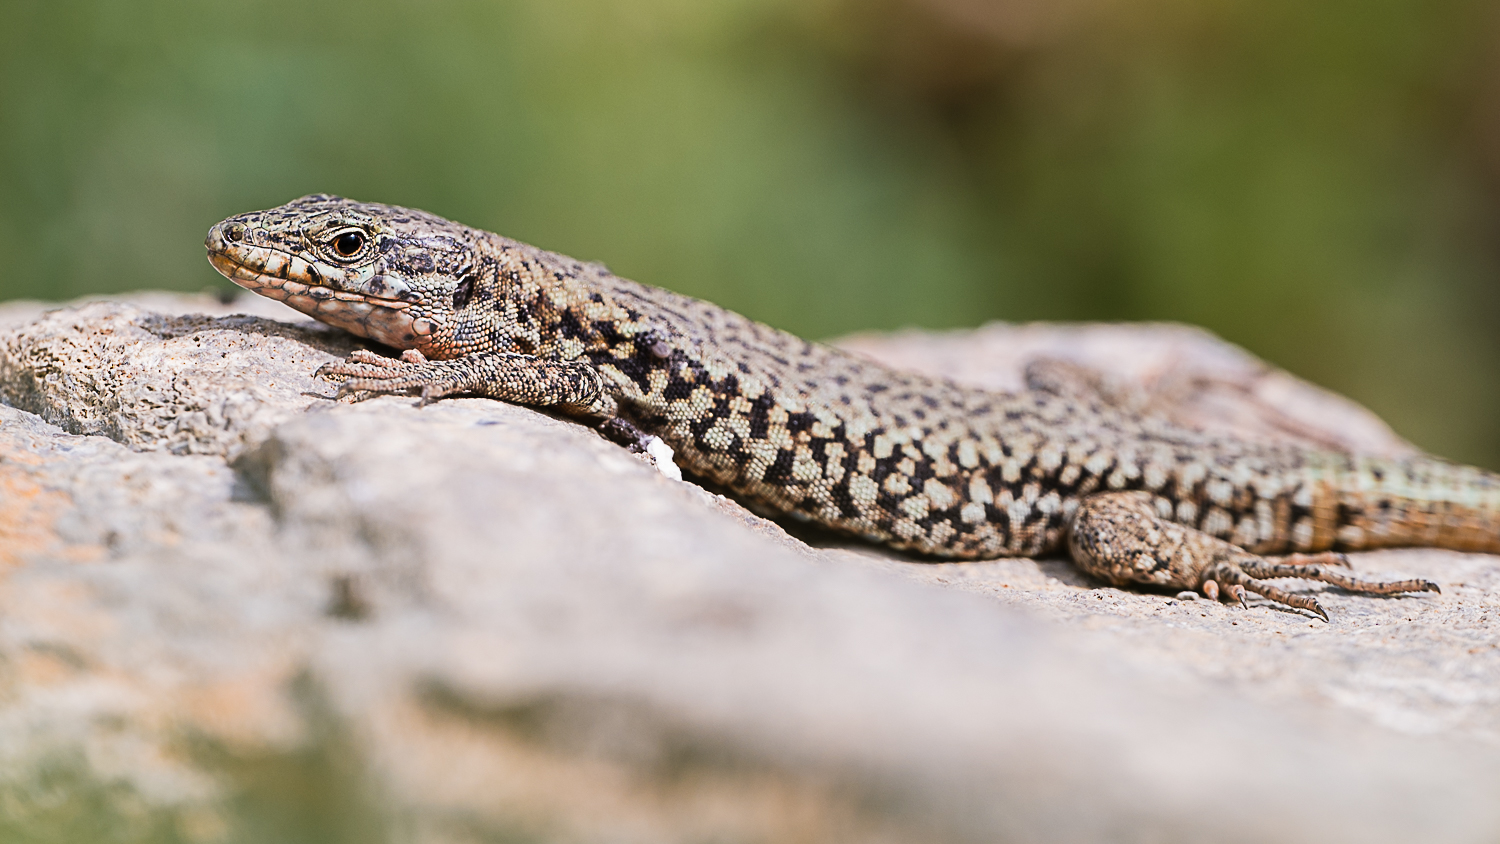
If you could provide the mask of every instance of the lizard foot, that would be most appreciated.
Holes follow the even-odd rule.
[[[633,453],[641,453],[645,452],[652,435],[647,434],[633,423],[622,417],[616,416],[603,420],[598,426],[598,430],[605,438],[625,447]]]
[[[1328,621],[1328,613],[1311,595],[1286,592],[1264,581],[1279,578],[1299,578],[1325,582],[1356,593],[1384,595],[1440,590],[1437,584],[1427,580],[1365,581],[1350,576],[1347,557],[1339,553],[1293,554],[1278,559],[1260,556],[1188,526],[1165,520],[1157,512],[1152,494],[1139,492],[1097,494],[1081,503],[1070,524],[1068,542],[1072,557],[1085,571],[1118,586],[1135,583],[1201,591],[1206,597],[1245,604],[1249,592],[1277,603],[1309,611]]]
[[[346,360],[323,365],[317,372],[317,377],[344,379],[335,397],[341,401],[359,401],[374,395],[420,391],[421,406],[453,394],[467,393],[535,407],[551,407],[574,415],[592,418],[608,418],[616,413],[617,404],[597,368],[583,360],[564,361],[511,352],[482,352],[444,360],[427,360],[420,352],[409,350],[396,360],[366,350],[354,350]]]
[[[405,350],[399,359],[389,358],[364,349],[355,349],[346,360],[325,364],[316,371],[315,377],[330,379],[343,378],[334,398],[342,402],[358,402],[381,394],[400,393],[420,389],[422,405],[463,390],[462,378],[437,363],[429,361],[417,350]]]

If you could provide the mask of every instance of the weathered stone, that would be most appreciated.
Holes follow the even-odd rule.
[[[255,316],[164,315],[113,302],[99,302],[72,309],[52,311],[19,331],[8,332],[0,359],[0,389],[11,405],[35,413],[72,433],[105,435],[137,450],[163,450],[178,454],[233,455],[281,419],[290,408],[307,405],[301,394],[320,389],[311,376],[317,366],[346,354],[354,345],[350,336],[311,322],[290,325]]]
[[[931,566],[816,534],[816,549],[696,485],[671,481],[577,423],[497,402],[458,398],[420,409],[402,397],[338,406],[310,372],[351,345],[340,334],[256,318],[172,316],[114,302],[54,314],[0,333],[0,463],[0,840],[197,841],[1178,841],[1488,841],[1499,835],[1500,653],[1487,629],[1500,601],[1500,566],[1494,558],[1422,551],[1360,556],[1358,567],[1440,579],[1444,595],[1381,600],[1324,592],[1333,625],[1258,605],[1249,609],[1097,587],[1057,560]],[[1177,409],[1197,402],[1192,390],[1173,393]]]

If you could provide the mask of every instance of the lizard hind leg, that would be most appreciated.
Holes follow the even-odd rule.
[[[1074,514],[1068,530],[1068,546],[1074,561],[1087,572],[1118,586],[1134,583],[1200,591],[1206,596],[1244,603],[1247,591],[1281,604],[1311,612],[1328,621],[1327,613],[1313,596],[1286,592],[1264,581],[1274,578],[1300,578],[1326,582],[1354,592],[1385,595],[1421,591],[1439,591],[1436,584],[1423,580],[1369,582],[1355,579],[1346,572],[1348,561],[1340,554],[1291,555],[1279,561],[1264,558],[1191,527],[1167,520],[1158,512],[1155,497],[1143,491],[1099,494],[1084,500]]]

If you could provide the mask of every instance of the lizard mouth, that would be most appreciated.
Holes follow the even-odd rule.
[[[219,273],[239,286],[264,296],[291,304],[293,298],[350,303],[360,303],[403,311],[416,303],[398,299],[375,296],[367,293],[338,290],[326,285],[295,280],[282,275],[260,271],[238,261],[224,253],[211,250],[208,254],[209,261]],[[277,257],[290,258],[283,253],[274,253]]]
[[[260,249],[264,256],[261,266],[280,272],[265,272],[231,256],[227,250],[214,243],[211,235],[207,257],[216,270],[237,285],[271,299],[276,300],[320,321],[398,349],[416,348],[420,340],[433,331],[432,320],[419,319],[407,312],[416,302],[374,296],[369,294],[338,290],[326,285],[296,280],[288,277],[295,264],[306,264],[300,258],[276,250]]]

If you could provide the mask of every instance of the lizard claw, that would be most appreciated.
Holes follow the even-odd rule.
[[[1241,584],[1234,584],[1229,587],[1229,594],[1233,600],[1237,601],[1242,608],[1248,609],[1248,605],[1246,597],[1246,590]]]
[[[448,393],[438,385],[434,383],[427,383],[422,386],[419,400],[416,407],[424,407],[435,402]]]
[[[1329,615],[1319,602],[1314,599],[1309,598],[1309,605],[1303,608],[1317,615],[1323,622],[1331,624],[1331,620]]]

